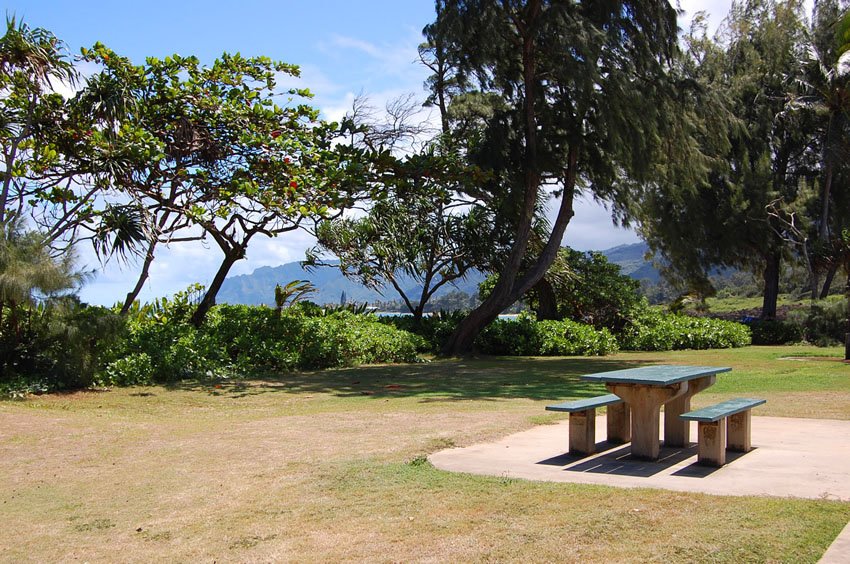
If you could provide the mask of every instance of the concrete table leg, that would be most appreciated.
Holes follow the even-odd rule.
[[[606,388],[620,397],[629,405],[632,413],[632,430],[631,453],[635,457],[653,460],[658,458],[660,450],[659,437],[660,407],[671,400],[687,392],[688,388],[688,382],[682,382],[668,386],[653,386],[649,385],[608,383]]]
[[[698,443],[698,463],[708,465],[719,467],[725,465],[726,441],[726,423],[725,418],[715,422],[699,422],[698,427],[699,438]]]
[[[732,415],[727,418],[727,449],[745,453],[751,451],[751,410],[746,411]]]
[[[628,443],[631,439],[631,414],[629,406],[625,401],[621,403],[607,406],[607,440],[611,443]]]
[[[682,395],[665,404],[664,409],[664,445],[672,447],[687,447],[690,443],[689,431],[690,427],[689,422],[680,419],[678,416],[691,410],[691,397],[714,384],[717,376],[713,375],[688,381],[688,391]]]
[[[593,454],[595,451],[595,409],[590,409],[586,410],[571,412],[569,418],[569,454]]]

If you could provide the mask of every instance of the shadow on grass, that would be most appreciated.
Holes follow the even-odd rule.
[[[420,364],[381,366],[371,366],[310,372],[291,373],[240,380],[184,381],[168,385],[172,389],[199,391],[225,397],[238,398],[275,392],[308,394],[315,393],[330,394],[340,397],[355,397],[384,398],[415,397],[424,402],[447,402],[472,399],[483,400],[515,399],[554,400],[590,397],[606,392],[601,384],[583,382],[578,378],[584,374],[630,368],[654,363],[652,360],[632,361],[601,358],[550,358],[485,357],[472,359],[441,360]]]

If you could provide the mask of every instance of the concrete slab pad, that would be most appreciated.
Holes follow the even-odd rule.
[[[662,448],[659,461],[649,462],[630,457],[628,445],[612,445],[604,442],[606,429],[604,417],[596,418],[598,454],[582,457],[568,454],[568,422],[540,426],[504,438],[495,442],[445,450],[433,454],[428,458],[436,467],[444,470],[533,480],[598,484],[620,487],[645,487],[723,495],[749,495],[841,500],[850,502],[850,421],[759,417],[752,417],[752,451],[745,454],[727,452],[727,465],[719,469],[696,465],[696,443],[686,448]],[[691,436],[696,437],[696,423],[692,423]]]

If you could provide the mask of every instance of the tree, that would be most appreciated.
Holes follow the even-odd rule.
[[[110,165],[109,156],[97,151],[96,138],[110,132],[97,127],[95,109],[79,101],[66,99],[56,91],[60,86],[75,87],[79,78],[61,41],[48,31],[40,28],[33,29],[10,18],[5,35],[0,40],[0,88],[5,94],[0,100],[0,143],[3,153],[2,189],[0,193],[0,225],[23,218],[41,232],[42,241],[56,254],[64,252],[77,241],[90,239],[103,260],[115,255],[124,258],[134,251],[141,236],[136,218],[131,207],[112,201],[99,172]]]
[[[828,286],[841,260],[829,254],[829,248],[834,247],[833,235],[841,232],[842,226],[834,222],[841,214],[832,212],[835,196],[836,180],[847,167],[850,156],[850,71],[844,57],[847,29],[850,25],[846,11],[843,15],[836,0],[816,2],[809,36],[811,48],[805,61],[804,90],[795,101],[796,105],[814,114],[819,124],[813,140],[821,149],[820,211],[813,215],[813,224],[817,229],[810,270],[813,276],[812,297],[817,296],[820,275],[822,270],[827,270],[827,280],[822,293],[824,297],[828,292]]]
[[[382,198],[374,202],[366,215],[360,218],[341,218],[321,224],[316,231],[318,245],[308,253],[308,264],[319,264],[318,256],[328,251],[339,258],[339,267],[345,276],[372,288],[380,288],[389,285],[398,293],[415,320],[420,320],[430,299],[444,286],[464,277],[473,264],[473,255],[469,251],[469,240],[477,235],[476,215],[458,209],[460,205],[446,188],[455,182],[450,177],[454,174],[451,163],[433,153],[423,152],[393,161],[392,174],[384,177]],[[410,280],[416,283],[415,288],[406,287]]]
[[[212,239],[223,253],[221,264],[191,319],[196,326],[202,323],[232,265],[246,256],[248,245],[255,236],[275,236],[298,228],[305,220],[317,220],[347,205],[350,191],[361,189],[359,153],[347,145],[334,143],[340,133],[338,126],[318,121],[318,111],[294,99],[311,96],[308,90],[294,89],[287,91],[289,105],[278,106],[277,75],[298,76],[298,68],[263,57],[249,58],[225,53],[210,66],[202,66],[196,57],[171,56],[162,60],[150,58],[140,67],[98,43],[84,57],[105,66],[88,95],[97,100],[118,100],[119,111],[112,113],[114,135],[102,137],[103,146],[120,165],[109,172],[112,185],[124,191],[143,213],[151,234],[140,281],[125,303],[126,308],[145,279],[157,242]]]
[[[622,200],[634,183],[648,178],[663,135],[667,109],[662,100],[672,94],[665,76],[676,44],[676,13],[666,1],[590,3],[537,0],[503,2],[454,0],[437,3],[438,18],[426,31],[432,44],[444,45],[465,93],[497,101],[467,147],[469,160],[492,173],[492,180],[486,187],[487,194],[497,196],[512,238],[492,295],[462,321],[442,351],[453,355],[469,350],[478,332],[541,279],[557,254],[563,234],[572,215],[573,198],[579,186],[589,186],[598,197]],[[562,196],[557,217],[540,252],[527,256],[538,204],[554,189]]]
[[[761,273],[764,285],[763,318],[775,317],[782,258],[787,254],[776,219],[765,209],[776,199],[796,200],[800,181],[812,176],[815,167],[808,134],[813,126],[807,116],[787,111],[800,76],[799,58],[805,48],[802,10],[800,2],[777,3],[753,0],[734,4],[724,24],[721,44],[709,39],[700,18],[685,39],[685,49],[676,71],[683,82],[683,119],[694,131],[702,158],[695,174],[664,186],[648,186],[641,198],[634,202],[641,234],[653,250],[666,259],[665,275],[680,286],[704,296],[714,292],[707,273],[714,267],[739,267]]]

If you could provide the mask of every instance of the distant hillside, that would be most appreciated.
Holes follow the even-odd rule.
[[[342,293],[345,293],[347,301],[356,303],[396,300],[398,296],[394,289],[389,288],[382,294],[343,277],[338,268],[326,267],[305,271],[297,261],[274,267],[260,267],[250,274],[227,277],[217,297],[218,303],[257,305],[261,304],[272,305],[274,301],[274,288],[277,283],[283,285],[294,280],[309,280],[319,291],[309,299],[319,304],[339,303]],[[624,274],[636,279],[646,279],[652,282],[659,281],[659,272],[643,258],[649,248],[644,243],[616,246],[601,252],[611,261],[620,266]],[[437,296],[457,290],[470,294],[477,294],[478,284],[485,278],[479,271],[473,271],[466,279],[458,281],[453,285],[446,285],[437,292]],[[401,285],[411,295],[417,295],[421,288],[415,281],[403,278]]]
[[[638,280],[646,280],[653,283],[657,283],[661,278],[658,270],[652,265],[651,261],[647,261],[645,257],[649,250],[648,244],[642,242],[638,243],[618,246],[600,252],[611,262],[620,266],[622,273]]]
[[[318,289],[317,293],[310,296],[310,300],[320,304],[339,303],[344,291],[347,302],[357,303],[394,300],[399,298],[393,287],[386,289],[383,296],[377,291],[368,288],[344,277],[337,267],[322,267],[307,271],[302,268],[299,262],[293,262],[276,267],[260,267],[250,274],[228,277],[223,284],[216,299],[220,303],[255,305],[265,304],[271,306],[274,302],[274,288],[277,283],[283,285],[294,280],[308,280]],[[448,284],[439,289],[436,294],[438,296],[455,290],[459,290],[469,294],[476,293],[478,285],[484,278],[480,272],[474,271],[466,279],[457,281],[454,285]],[[401,285],[409,295],[418,293],[422,288],[414,281],[402,276]]]

